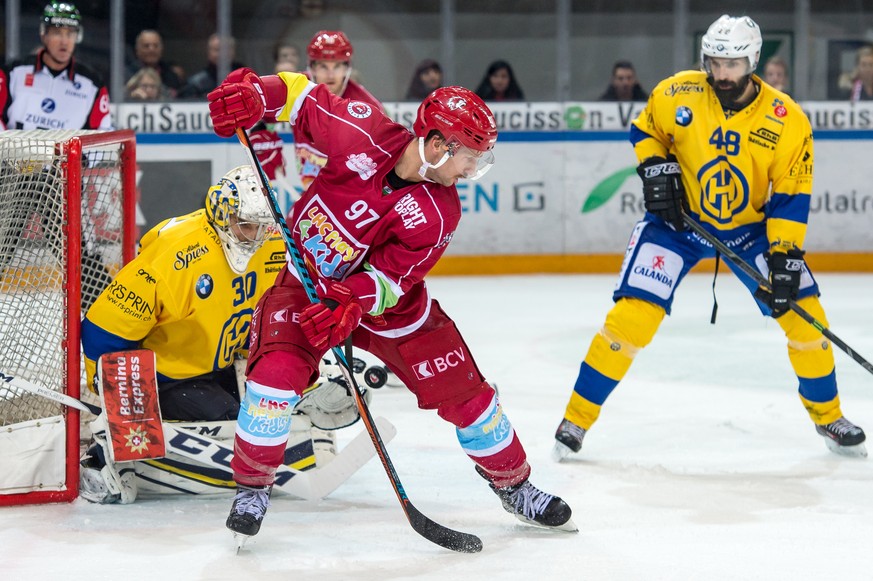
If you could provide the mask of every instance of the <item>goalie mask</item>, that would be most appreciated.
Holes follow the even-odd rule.
[[[65,27],[70,28],[77,32],[77,43],[81,43],[83,36],[83,29],[81,23],[81,15],[75,5],[69,2],[61,2],[53,1],[45,6],[40,24],[40,36],[45,35],[48,27]]]
[[[273,230],[274,222],[266,200],[252,168],[248,166],[239,166],[225,174],[217,185],[210,187],[206,197],[206,214],[219,236],[224,253],[230,267],[238,274],[244,274],[249,261]]]
[[[479,179],[491,168],[494,162],[493,148],[498,136],[496,123],[493,114],[481,98],[471,91],[463,87],[454,86],[439,88],[432,92],[419,106],[413,130],[419,141],[419,152],[422,163],[418,173],[423,178],[427,169],[440,167],[455,155],[466,156],[475,163],[463,177],[473,180]],[[427,162],[424,151],[424,142],[432,131],[437,131],[445,138],[448,150],[441,160],[434,164]]]

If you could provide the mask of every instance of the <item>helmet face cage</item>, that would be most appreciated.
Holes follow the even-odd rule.
[[[347,36],[341,31],[323,31],[318,32],[310,42],[307,48],[307,53],[310,64],[314,61],[335,61],[350,62],[353,54],[353,47]]]
[[[77,43],[81,43],[83,36],[83,30],[81,22],[81,16],[75,5],[69,2],[61,2],[53,1],[45,6],[40,24],[40,34],[45,35],[49,27],[66,27],[71,28],[77,31]]]
[[[218,184],[209,188],[206,198],[206,212],[220,239],[228,263],[234,271],[240,274],[244,272],[250,259],[273,230],[274,222],[268,206],[252,169],[247,166],[238,166],[223,176]]]
[[[713,57],[726,59],[743,58],[747,59],[748,68],[745,74],[751,74],[757,66],[762,46],[762,38],[759,26],[749,16],[735,17],[723,15],[711,25],[702,39],[701,46],[700,61],[704,71],[711,74],[711,68],[709,59]]]

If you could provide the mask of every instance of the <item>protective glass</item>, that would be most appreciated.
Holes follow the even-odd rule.
[[[448,156],[455,160],[456,166],[460,168],[464,179],[477,180],[490,170],[494,163],[495,158],[492,150],[480,151],[471,149],[461,144],[456,138],[452,138],[447,142]]]

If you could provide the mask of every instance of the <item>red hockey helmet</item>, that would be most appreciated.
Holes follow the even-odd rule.
[[[310,42],[307,48],[307,52],[310,62],[315,61],[341,61],[346,62],[350,61],[353,53],[353,47],[347,36],[341,31],[332,31],[322,30],[317,33]]]
[[[426,138],[432,129],[439,131],[447,141],[455,139],[463,145],[475,151],[485,152],[491,150],[496,142],[498,133],[495,119],[491,111],[480,97],[468,89],[459,86],[440,87],[425,98],[419,107],[413,129],[416,136]]]

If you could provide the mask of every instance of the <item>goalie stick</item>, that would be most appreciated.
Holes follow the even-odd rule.
[[[768,280],[756,268],[745,261],[729,247],[709,232],[699,223],[683,211],[682,216],[684,221],[691,229],[739,268],[761,287],[770,292],[772,288]],[[869,372],[873,374],[873,365],[844,342],[811,314],[797,304],[792,298],[789,302],[789,308],[823,335]]]
[[[322,499],[334,491],[373,456],[374,449],[366,432],[361,432],[338,453],[326,466],[304,471],[297,470],[283,464],[277,468],[275,488],[300,499],[312,501]],[[196,426],[191,423],[179,424],[187,427],[178,427],[163,421],[164,435],[168,451],[217,469],[230,471],[230,459],[233,454],[233,447],[187,428]],[[100,407],[32,383],[4,372],[0,372],[0,381],[20,390],[37,395],[78,410],[98,415],[103,412]],[[387,419],[380,417],[374,420],[389,442],[396,434],[396,429]]]
[[[482,542],[477,536],[451,529],[437,523],[419,511],[409,499],[400,481],[367,405],[364,400],[349,363],[351,355],[351,339],[347,340],[348,359],[339,345],[331,349],[349,385],[353,387],[352,391],[363,422],[408,520],[413,529],[424,538],[440,546],[458,552],[473,553],[482,551]],[[247,134],[244,129],[238,128],[235,133],[243,146],[255,172],[259,177],[263,194],[267,199],[273,217],[279,227],[296,270],[311,302],[315,303],[319,301],[313,284],[299,251],[294,243],[290,230],[281,212],[269,181],[258,160]]]

